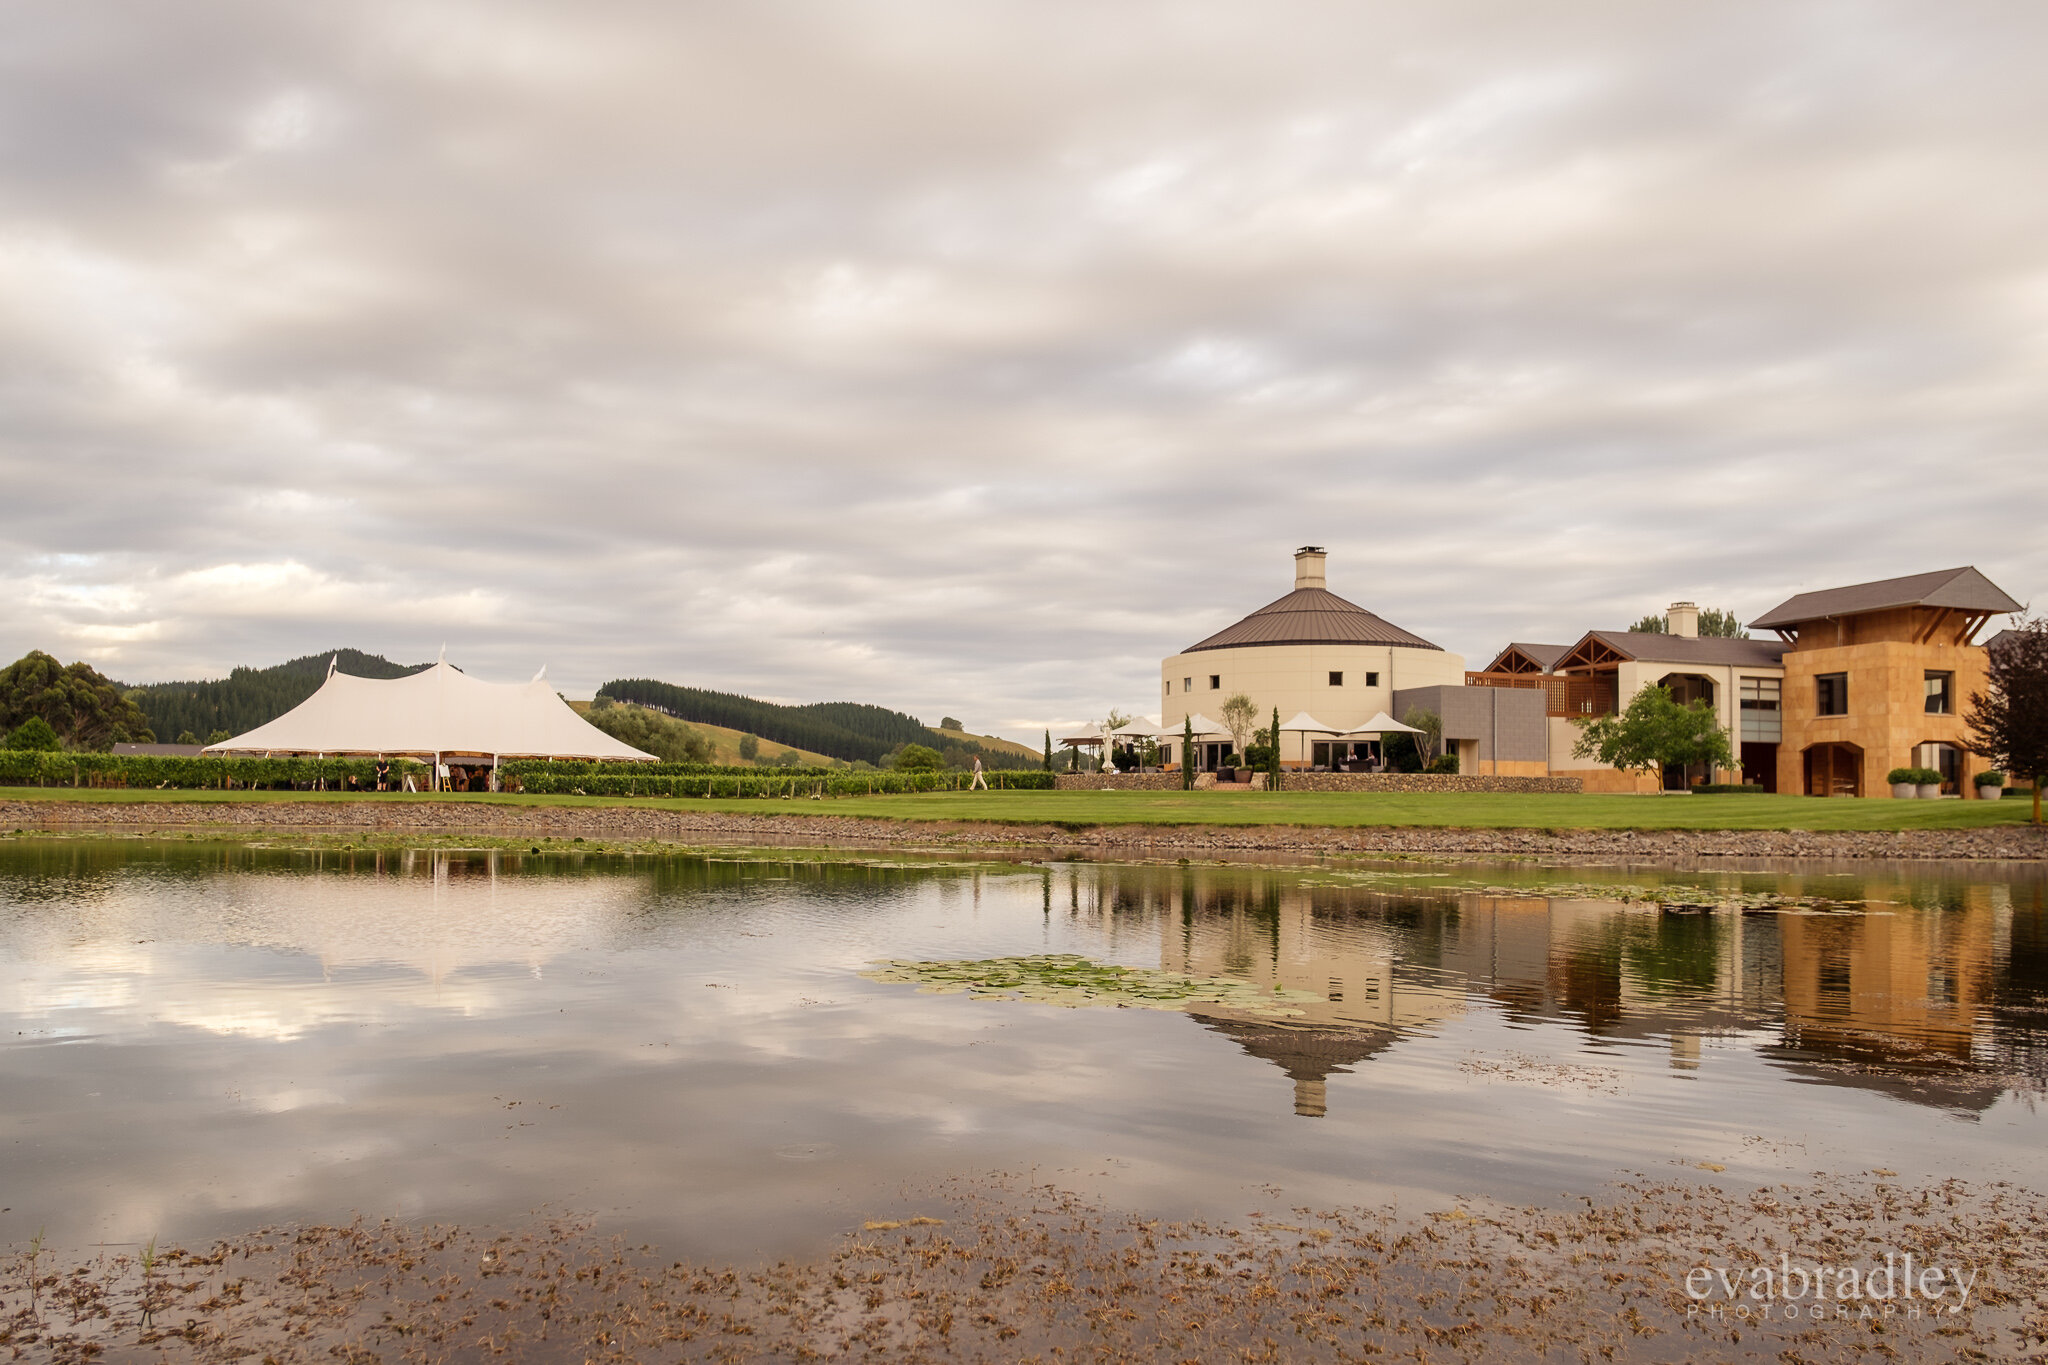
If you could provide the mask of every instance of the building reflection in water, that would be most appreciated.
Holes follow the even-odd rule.
[[[1207,1006],[1192,1013],[1203,1026],[1284,1072],[1293,1082],[1296,1114],[1318,1118],[1328,1110],[1328,1077],[1357,1070],[1409,1033],[1435,1029],[1473,1009],[1489,1009],[1518,1022],[1566,1022],[1593,1039],[1664,1041],[1673,1070],[1698,1069],[1704,1038],[1762,1034],[1763,1054],[1807,1081],[1870,1088],[1921,1104],[1979,1113],[2010,1090],[2041,1091],[2048,1076],[2048,908],[2041,883],[1918,882],[1865,878],[1858,885],[1862,906],[1845,910],[1705,911],[1566,897],[1401,894],[1294,884],[1246,869],[1102,867],[1095,886],[1074,872],[1063,896],[1068,914],[1104,918],[1113,941],[1157,935],[1163,970],[1226,976],[1323,996],[1284,1022]],[[1809,893],[1801,876],[1787,873],[1772,888],[1787,896]],[[1837,874],[1827,894],[1843,895]]]

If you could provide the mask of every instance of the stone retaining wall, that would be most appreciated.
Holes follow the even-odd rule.
[[[1180,772],[1164,773],[1102,774],[1098,773],[1060,774],[1056,776],[1056,790],[1108,790],[1145,791],[1182,790],[1182,780]]]
[[[1503,794],[1580,794],[1583,785],[1577,777],[1477,776],[1442,774],[1370,774],[1287,772],[1282,779],[1282,792],[1490,793]]]
[[[1468,776],[1441,774],[1355,774],[1288,771],[1282,777],[1283,792],[1338,792],[1576,794],[1582,791],[1582,781],[1575,777]],[[1056,780],[1057,790],[1181,790],[1179,772],[1152,774],[1060,774]]]

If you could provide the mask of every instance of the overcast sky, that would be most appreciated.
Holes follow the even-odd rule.
[[[860,699],[1026,737],[1117,705],[1157,713],[1158,661],[1290,589],[1294,546],[1328,545],[1331,589],[1481,664],[1509,638],[1564,642],[1687,598],[1754,617],[1796,591],[1973,562],[2023,602],[2048,594],[2048,5],[2007,3],[1429,4],[930,2],[522,3],[28,0],[8,6],[0,74],[0,662],[37,647],[132,682],[203,676],[341,645],[522,681],[541,665],[573,697],[615,676],[648,676],[790,700]]]

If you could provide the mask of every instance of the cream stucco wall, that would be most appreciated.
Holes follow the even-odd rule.
[[[1392,694],[1398,688],[1464,684],[1465,658],[1445,651],[1392,646],[1345,644],[1229,647],[1176,655],[1163,660],[1159,698],[1163,727],[1176,732],[1192,711],[1220,723],[1222,702],[1238,691],[1246,692],[1256,704],[1261,724],[1270,724],[1276,706],[1283,723],[1303,710],[1323,723],[1342,728],[1356,727],[1380,710],[1392,711]],[[1282,757],[1290,762],[1303,759],[1304,736],[1285,734]],[[1330,686],[1327,675],[1334,671],[1345,675],[1342,686]],[[1377,674],[1376,686],[1365,685],[1368,673]],[[1218,676],[1219,686],[1209,687],[1210,675]],[[1192,691],[1182,686],[1191,677]]]
[[[1616,668],[1617,708],[1624,710],[1642,688],[1660,683],[1675,674],[1705,677],[1713,686],[1715,711],[1723,729],[1729,733],[1731,749],[1740,754],[1740,679],[1753,677],[1783,680],[1784,668],[1767,665],[1723,665],[1679,664],[1637,661],[1620,663]],[[1656,791],[1661,785],[1661,780],[1616,772],[1590,759],[1574,758],[1572,751],[1581,733],[1570,717],[1550,717],[1550,769],[1553,775],[1591,777],[1592,773],[1613,774],[1613,780],[1597,789]],[[1740,781],[1739,770],[1717,773],[1717,780]]]

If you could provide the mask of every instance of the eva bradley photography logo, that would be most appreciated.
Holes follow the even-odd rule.
[[[1688,1317],[1791,1322],[1934,1318],[1960,1315],[1973,1303],[1980,1269],[1917,1261],[1911,1252],[1887,1252],[1882,1262],[1837,1265],[1780,1255],[1777,1263],[1698,1264],[1685,1273],[1683,1284]]]

